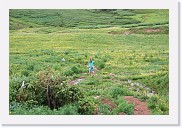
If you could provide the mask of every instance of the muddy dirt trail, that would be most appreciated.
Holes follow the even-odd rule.
[[[146,102],[142,102],[142,101],[138,99],[133,97],[134,96],[124,96],[124,99],[129,103],[131,103],[135,105],[134,108],[134,115],[150,115],[151,113],[148,107],[147,108],[147,103]]]
[[[147,103],[145,102],[140,101],[139,99],[135,98],[132,96],[124,96],[123,98],[129,103],[131,103],[135,105],[134,108],[134,113],[132,114],[137,115],[150,115],[151,113],[148,107],[147,108]],[[106,104],[109,105],[111,111],[115,108],[117,107],[115,103],[108,99],[102,99],[101,102],[102,104]],[[128,115],[122,112],[120,112],[119,115]]]
[[[129,103],[134,104],[134,115],[150,115],[151,113],[148,107],[146,102],[142,102],[142,101],[138,99],[133,97],[134,96],[124,96],[123,98]],[[104,98],[106,99],[101,99],[101,103],[103,104],[107,104],[110,108],[110,112],[111,111],[118,106],[113,102],[111,100]],[[83,75],[82,77],[72,80],[67,83],[70,85],[76,85],[83,80],[85,80],[85,78]],[[121,112],[121,113],[118,114],[120,115],[126,115],[126,114]],[[98,98],[99,100],[100,96],[96,96],[96,97],[93,98]],[[109,75],[112,76],[111,72]],[[96,110],[96,112],[95,115],[97,112]]]
[[[76,85],[83,80],[84,80],[84,77],[80,77],[82,78],[78,78],[74,80],[68,82],[69,85]]]

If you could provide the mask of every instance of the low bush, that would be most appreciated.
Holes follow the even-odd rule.
[[[65,76],[70,76],[74,74],[78,74],[83,72],[85,71],[81,69],[79,65],[76,65],[72,67],[71,68],[66,70],[64,73]]]
[[[64,106],[57,109],[54,109],[52,110],[47,106],[34,105],[34,106],[30,108],[28,104],[26,103],[22,104],[21,102],[21,104],[16,102],[12,102],[10,105],[10,113],[8,114],[13,115],[76,115],[80,114],[78,112],[78,108],[76,104],[70,104],[64,105]]]
[[[126,88],[122,87],[112,87],[110,91],[109,90],[109,94],[114,98],[117,98],[119,96],[127,95],[128,90]]]
[[[162,99],[158,96],[156,95],[151,97],[147,100],[148,102],[148,106],[152,111],[153,115],[154,114],[160,115],[158,114],[163,115],[169,114],[169,103],[165,100]]]
[[[134,104],[128,104],[123,98],[119,98],[117,102],[118,103],[118,107],[113,110],[113,113],[118,113],[116,114],[120,113],[124,113],[128,115],[132,115],[134,112]]]
[[[62,77],[49,67],[47,67],[46,71],[42,71],[38,73],[38,78],[35,80],[30,82],[30,85],[26,88],[21,88],[21,85],[20,87],[22,81],[16,82],[17,84],[14,83],[10,84],[16,86],[10,89],[16,88],[16,91],[10,90],[10,92],[11,96],[15,96],[16,97],[16,101],[21,102],[25,102],[29,103],[29,102],[33,103],[37,103],[39,105],[46,105],[52,109],[56,109],[66,104],[73,103],[80,100],[82,97],[83,99],[83,94],[79,88],[75,86],[67,86],[65,82],[64,83],[65,78],[63,77]],[[11,98],[12,100],[13,102],[13,98]]]
[[[97,61],[97,63],[96,64],[99,69],[101,69],[105,68],[105,64],[104,61]]]
[[[105,104],[100,104],[98,110],[98,114],[101,115],[110,115],[111,113],[109,105]]]
[[[82,82],[82,84],[89,85],[98,85],[99,84],[99,80],[98,79],[94,77],[90,77],[90,78]]]
[[[57,110],[54,111],[58,111],[58,114],[61,115],[79,115],[78,110],[77,104],[66,104],[68,105],[63,105],[65,106],[61,107]]]
[[[81,99],[78,103],[79,105],[78,109],[78,112],[83,115],[92,115],[93,114],[95,109],[95,105],[93,101],[93,100],[86,98]]]
[[[25,76],[19,77],[14,76],[16,77],[11,77],[10,80],[9,87],[10,85],[9,92],[10,97],[9,98],[10,102],[15,101],[23,101],[27,99],[29,94],[29,91],[24,89],[25,88],[21,88],[23,81],[25,82],[23,83],[28,83],[30,82],[30,78]]]
[[[22,75],[28,77],[30,73],[30,71],[26,70],[22,70],[21,73]]]

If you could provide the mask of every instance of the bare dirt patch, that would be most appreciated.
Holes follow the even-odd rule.
[[[103,99],[102,98],[101,103],[109,105],[110,109],[111,112],[116,106],[117,105],[108,99]]]
[[[68,82],[69,85],[75,85],[79,83],[80,81],[84,80],[84,77],[80,77],[82,78],[78,78],[74,80]]]
[[[144,30],[146,33],[150,33],[161,32],[161,29],[157,28],[159,29],[148,28]]]
[[[121,35],[119,34],[125,35],[129,35],[133,33],[130,31],[116,32],[118,31],[109,31],[108,34],[113,35]]]
[[[131,103],[135,105],[134,108],[134,115],[150,115],[151,113],[148,107],[147,108],[147,103],[145,102],[140,101],[139,99],[135,98],[132,96],[124,96],[124,99],[129,103]]]
[[[122,34],[125,35],[129,35],[133,33],[130,31],[126,31]]]

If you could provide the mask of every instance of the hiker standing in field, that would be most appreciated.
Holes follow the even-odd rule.
[[[88,63],[89,69],[89,74],[91,75],[94,71],[94,61],[91,57]]]

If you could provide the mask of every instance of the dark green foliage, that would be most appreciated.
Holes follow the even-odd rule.
[[[56,76],[53,72],[51,74],[51,71],[47,71],[39,74],[39,78],[37,82],[35,83],[37,87],[35,88],[34,89],[35,93],[36,93],[36,89],[37,90],[39,94],[35,94],[35,95],[39,97],[36,97],[36,101],[37,99],[39,103],[47,105],[51,108],[57,108],[66,104],[75,102],[79,100],[79,99],[83,97],[83,95],[79,89],[77,87],[73,86],[68,86],[63,82],[63,78],[60,78],[60,76]],[[46,97],[41,97],[41,95],[44,96]],[[42,93],[40,93],[41,91],[42,89]]]
[[[148,103],[150,104],[148,105],[150,109],[155,109],[157,105],[158,99],[158,97],[154,96],[156,97],[153,97],[149,98]]]
[[[127,114],[128,115],[132,115],[134,112],[134,104],[128,104],[123,98],[119,98],[117,102],[118,102],[118,107],[113,110],[114,113],[117,113],[115,112],[120,113],[121,112]]]
[[[64,73],[65,76],[70,76],[74,74],[78,74],[83,72],[83,71],[80,67],[80,65],[76,65],[72,67],[71,68],[71,69],[66,70]]]
[[[72,72],[76,74],[80,73],[80,70],[75,66],[74,65],[71,69]]]
[[[101,115],[111,115],[112,114],[110,109],[109,105],[105,104],[100,104],[98,110],[98,114]]]
[[[115,87],[111,88],[111,90],[109,92],[109,93],[113,98],[117,98],[119,96],[128,95],[128,89],[123,87]]]
[[[24,70],[20,72],[22,73],[21,74],[24,76],[28,77],[30,73],[30,71]]]
[[[37,80],[34,81],[30,83],[30,85],[26,88],[20,88],[21,83],[17,84],[20,86],[15,90],[17,91],[10,90],[11,97],[12,96],[14,96],[18,98],[16,100],[19,102],[26,102],[30,104],[33,104],[29,102],[31,102],[35,103],[35,102],[39,105],[46,105],[52,109],[58,108],[66,104],[75,102],[81,100],[79,99],[83,97],[83,95],[79,88],[75,86],[68,86],[62,81],[64,81],[64,77],[61,77],[54,72],[50,67],[47,67],[46,71],[39,72]],[[9,85],[17,85],[12,83],[12,84]],[[15,87],[12,87],[12,89],[15,89]]]
[[[13,115],[76,115],[80,114],[78,112],[77,104],[70,104],[64,105],[64,106],[57,109],[55,109],[51,110],[48,106],[33,105],[35,106],[29,107],[30,106],[26,103],[22,104],[16,102],[12,102],[10,105],[10,113],[8,114]]]
[[[34,65],[32,64],[30,65],[29,66],[28,64],[27,69],[33,71],[34,69]]]
[[[160,114],[164,115],[169,114],[169,105],[168,101],[164,100],[157,96],[152,96],[154,97],[150,97],[147,101],[148,101],[148,106],[152,111],[154,114]]]
[[[105,63],[102,61],[97,61],[97,63],[95,65],[100,69],[106,68],[105,67]]]
[[[79,106],[78,108],[78,112],[83,115],[92,115],[94,113],[95,105],[94,103],[91,99],[85,98],[83,99],[82,99],[78,102]]]
[[[66,76],[70,76],[74,74],[71,70],[68,70],[64,72],[65,77]]]
[[[56,115],[79,115],[78,110],[77,104],[66,104],[68,105],[63,105],[65,106],[61,107],[57,110],[54,110],[60,112]]]
[[[99,80],[98,79],[94,77],[90,77],[90,78],[80,83],[80,84],[91,85],[98,85],[99,84]]]
[[[29,92],[26,90],[22,88],[21,87],[21,86],[24,80],[26,84],[27,83],[31,82],[30,81],[30,78],[25,76],[21,76],[23,77],[12,77],[10,80],[9,86],[10,86],[9,90],[10,98],[9,96],[10,102],[14,101],[18,101],[20,102],[28,99],[29,95]]]
[[[134,110],[134,104],[130,104],[122,103],[120,105],[119,103],[118,110],[121,112],[123,112],[127,114],[128,115],[132,115]]]

